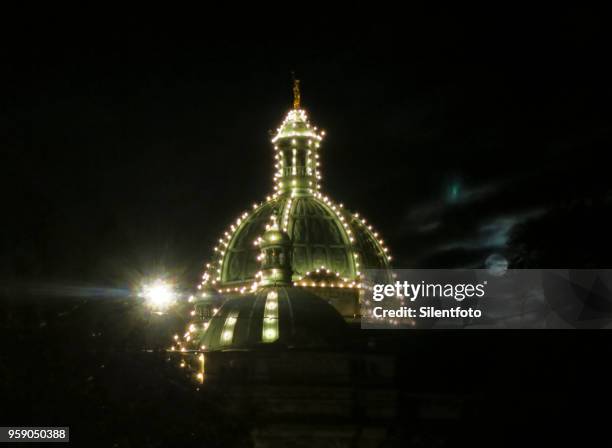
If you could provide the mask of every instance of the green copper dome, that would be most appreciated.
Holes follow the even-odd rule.
[[[380,244],[366,226],[338,206],[335,211],[319,197],[313,195],[293,198],[287,195],[282,195],[257,208],[243,220],[226,248],[222,257],[218,282],[224,285],[238,282],[253,281],[261,266],[258,257],[261,249],[255,243],[264,233],[272,215],[278,210],[283,219],[283,225],[292,242],[294,281],[322,266],[340,274],[341,278],[355,279],[362,269],[384,269],[388,267],[385,254]]]
[[[380,270],[391,280],[390,263],[391,259],[381,237],[364,218],[333,201],[321,192],[320,147],[325,133],[311,124],[305,111],[301,107],[297,81],[294,90],[294,106],[271,139],[274,152],[274,192],[263,201],[237,217],[220,237],[198,287],[199,292],[188,299],[195,307],[189,312],[193,319],[183,336],[175,335],[171,351],[188,352],[193,346],[198,351],[237,349],[272,349],[282,347],[332,347],[343,339],[347,324],[358,324],[368,282],[363,274],[366,269]],[[203,381],[205,357],[201,354],[199,380]]]
[[[326,301],[301,288],[287,287],[262,287],[254,293],[227,300],[212,318],[198,343],[208,351],[230,349],[243,349],[285,347],[308,348],[337,346],[345,342],[347,327],[341,315]]]
[[[299,286],[320,286],[320,284],[299,284],[313,271],[322,268],[336,279],[332,286],[343,287],[358,287],[364,269],[389,269],[390,258],[382,240],[367,222],[356,213],[350,212],[321,193],[319,151],[325,133],[312,126],[305,111],[294,107],[288,114],[271,141],[274,148],[274,193],[262,203],[254,205],[252,211],[243,213],[229,228],[219,240],[213,260],[209,263],[203,277],[203,285],[209,284],[222,292],[239,292],[243,294],[256,287],[261,278],[260,263],[262,237],[271,224],[271,218],[278,219],[278,225],[283,234],[288,236],[292,245],[292,280]],[[329,281],[321,284],[329,286]]]

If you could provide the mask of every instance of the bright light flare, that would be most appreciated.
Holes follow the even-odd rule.
[[[152,309],[156,311],[162,312],[166,310],[176,302],[177,295],[172,284],[160,279],[157,279],[151,283],[143,286],[141,295]]]

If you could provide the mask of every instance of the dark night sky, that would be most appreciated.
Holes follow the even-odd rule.
[[[379,228],[396,256],[396,268],[451,263],[445,254],[460,254],[461,263],[470,264],[493,252],[503,252],[507,237],[515,225],[567,202],[610,196],[609,161],[611,136],[609,45],[604,16],[600,11],[417,10],[388,15],[364,10],[349,18],[322,13],[276,20],[253,17],[237,22],[204,17],[198,22],[179,17],[149,24],[35,21],[20,29],[19,36],[8,30],[7,95],[1,113],[7,203],[0,270],[3,277],[21,281],[74,281],[121,285],[134,275],[170,270],[188,284],[197,276],[221,230],[239,213],[271,192],[272,152],[267,131],[277,127],[290,106],[290,71],[295,70],[303,85],[303,102],[313,121],[328,132],[322,151],[324,191],[351,209],[358,210]]]

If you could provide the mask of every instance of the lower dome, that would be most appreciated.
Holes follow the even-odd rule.
[[[252,294],[227,300],[211,320],[200,342],[208,350],[241,349],[285,347],[296,348],[329,348],[341,345],[345,339],[347,326],[342,317],[332,306],[319,297],[300,288],[286,287],[265,287]]]

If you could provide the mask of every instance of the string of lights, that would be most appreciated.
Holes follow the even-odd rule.
[[[359,300],[359,292],[368,287],[363,278],[362,270],[368,268],[388,268],[392,258],[383,240],[368,221],[357,213],[348,212],[342,203],[336,203],[320,191],[322,182],[320,155],[321,143],[325,136],[325,132],[310,124],[306,111],[298,107],[289,111],[271,141],[274,151],[273,193],[267,196],[264,201],[253,203],[251,211],[243,211],[225,230],[213,249],[213,259],[207,263],[197,288],[199,293],[189,298],[194,307],[190,312],[191,317],[197,316],[198,303],[208,298],[211,293],[221,296],[244,295],[257,290],[262,280],[262,270],[255,270],[248,279],[236,281],[229,278],[229,267],[237,252],[243,234],[250,233],[257,223],[266,222],[255,239],[250,241],[249,246],[257,251],[263,242],[262,233],[277,225],[279,229],[289,235],[296,235],[299,206],[303,206],[304,202],[336,227],[349,264],[342,268],[294,264],[293,287],[321,290],[342,289],[355,292],[355,300]],[[210,323],[201,321],[190,323],[184,335],[175,335],[171,351],[187,353],[195,349],[199,354],[207,348],[197,342]],[[264,327],[263,338],[273,340],[277,335],[272,328],[274,299],[268,296],[266,311],[268,325]],[[236,316],[225,320],[221,339],[231,340]],[[263,251],[254,257],[259,264],[263,259]],[[379,260],[376,266],[366,265],[372,258]],[[198,379],[203,381],[203,370],[199,370]],[[217,313],[214,309],[211,319]]]

